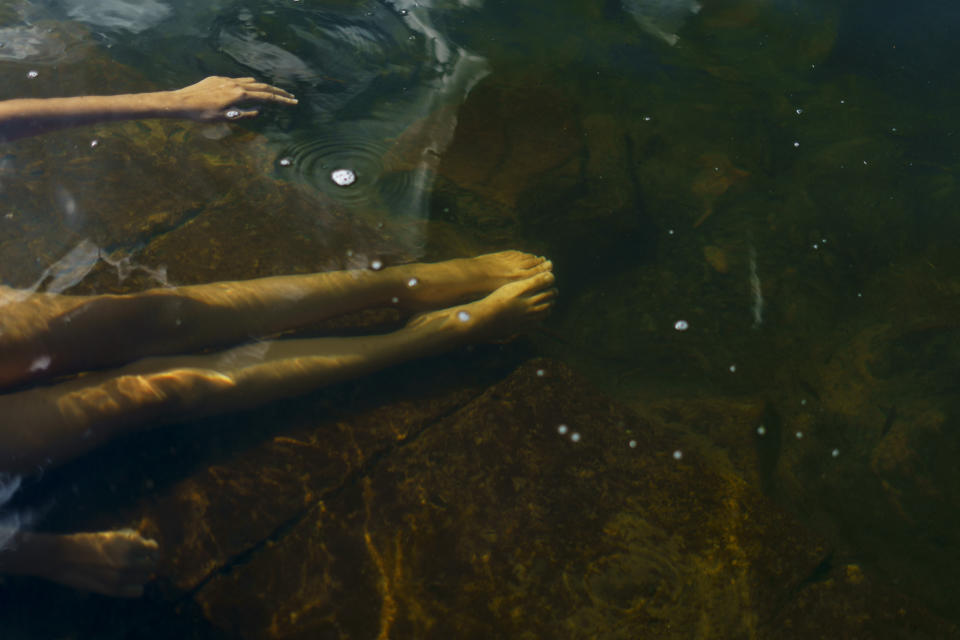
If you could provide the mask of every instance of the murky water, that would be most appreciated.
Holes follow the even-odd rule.
[[[830,567],[850,566],[956,623],[957,487],[960,273],[956,127],[955,5],[798,0],[542,2],[422,1],[147,2],[59,0],[9,3],[0,10],[0,98],[118,93],[179,88],[209,75],[252,76],[297,94],[297,107],[266,106],[253,121],[208,123],[153,121],[97,124],[3,144],[0,150],[0,284],[34,292],[91,294],[446,258],[514,247],[552,257],[562,298],[551,318],[520,347],[421,365],[503,372],[534,354],[563,362],[617,401],[685,432],[674,462],[684,464],[687,445],[767,497],[826,542]],[[17,514],[30,513],[35,527],[116,526],[105,511],[139,513],[135,506],[281,431],[315,409],[273,406],[228,418],[246,424],[239,446],[222,435],[187,446],[182,431],[151,434],[146,446],[191,449],[193,455],[154,461],[149,485],[128,487],[111,498],[120,470],[101,481],[74,477],[93,470],[82,466],[30,481]],[[197,578],[179,596],[153,595],[152,605],[110,609],[120,630],[174,609],[197,637],[218,637],[216,607],[196,595],[207,583]],[[333,411],[344,400],[367,407],[340,387],[315,402]],[[239,544],[241,564],[282,530]],[[117,463],[144,441],[109,450],[96,466]],[[462,387],[493,385],[498,375],[465,373]],[[370,385],[399,385],[406,371],[384,374]],[[68,637],[105,637],[92,623]],[[664,560],[656,575],[684,573]],[[588,442],[590,430],[572,426]]]

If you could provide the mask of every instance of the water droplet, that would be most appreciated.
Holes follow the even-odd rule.
[[[807,402],[807,400],[806,398],[802,398],[800,401],[800,403],[802,406],[806,406]]]
[[[794,140],[793,145],[797,149],[800,145],[799,141],[795,141]]]
[[[674,235],[675,233],[674,229],[669,229],[668,231],[668,235]]]
[[[405,16],[409,14],[408,10],[404,9],[401,9],[399,13],[400,13],[401,16]]]
[[[683,456],[683,454],[681,450],[677,450],[673,452],[673,458],[676,460],[681,460]]]
[[[798,430],[795,434],[795,436],[798,440],[803,438],[804,436],[803,432],[799,431]]]
[[[408,280],[407,285],[410,288],[416,287],[419,283],[419,280],[415,277],[412,277]]]
[[[643,120],[648,122],[651,121],[651,117],[649,116],[645,116],[644,115]]]
[[[729,371],[732,373],[735,373],[737,369],[736,365],[735,364],[731,364],[729,367]]]
[[[371,269],[376,271],[382,269],[383,265],[382,261],[374,259],[370,264]]]
[[[29,79],[34,79],[38,77],[39,73],[35,70],[31,70],[27,72],[26,77]]]
[[[803,109],[801,108],[797,108],[795,111],[797,115],[801,115],[803,113]]]
[[[356,175],[354,171],[350,169],[336,169],[330,175],[332,181],[339,186],[344,187],[350,186],[356,182]]]
[[[352,249],[348,249],[345,253],[347,257],[351,257],[355,254],[354,253]]]
[[[764,436],[766,433],[766,429],[764,425],[760,425],[756,430],[757,434],[760,436]]]
[[[835,448],[836,449],[833,449],[831,453],[832,457],[837,458],[840,454],[840,450]]]
[[[99,144],[99,140],[95,139],[92,139],[90,143],[90,147],[93,148],[97,147]]]
[[[538,369],[536,372],[537,377],[544,377],[545,373],[545,370],[543,369]]]
[[[813,249],[815,250],[819,249],[819,245],[816,243],[815,242],[812,246]]]
[[[688,322],[684,320],[678,320],[674,325],[675,330],[680,331],[684,331],[688,330],[689,326]]]
[[[635,440],[630,440],[629,443],[628,442],[630,448],[636,448],[637,445],[637,441]]]
[[[230,109],[232,110],[228,110],[225,114],[228,119],[236,119],[240,117],[240,111],[235,109]]]
[[[284,157],[279,160],[279,165],[285,167],[290,166],[292,163],[292,159],[288,157]]]
[[[575,443],[580,441],[581,437],[579,433],[577,432],[573,432],[570,437],[570,440]]]
[[[398,304],[399,302],[399,298],[397,297],[393,297],[390,301],[394,304]]]
[[[563,435],[567,433],[568,429],[567,425],[565,424],[562,424],[558,425],[557,430],[558,434]]]
[[[468,322],[471,318],[470,314],[467,310],[462,310],[457,313],[457,317],[459,321],[464,322]]]

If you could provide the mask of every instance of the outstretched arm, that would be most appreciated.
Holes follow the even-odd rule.
[[[252,78],[230,78],[213,76],[179,90],[134,94],[37,99],[16,99],[0,102],[0,141],[7,141],[68,127],[118,120],[153,118],[174,118],[201,121],[229,120],[257,116],[258,110],[249,108],[250,104],[269,102],[297,104],[295,97],[283,89],[259,82]]]

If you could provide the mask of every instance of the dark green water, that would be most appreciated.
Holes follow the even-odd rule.
[[[706,0],[698,14],[666,2],[446,2],[398,3],[351,1],[90,3],[66,0],[9,4],[0,11],[0,98],[114,93],[182,87],[207,75],[255,76],[298,95],[295,108],[266,107],[257,119],[239,124],[98,125],[4,145],[0,153],[0,284],[76,293],[126,292],[160,284],[183,284],[466,255],[513,247],[552,257],[563,299],[545,327],[530,336],[529,352],[562,360],[621,403],[668,412],[710,405],[726,422],[693,408],[683,427],[726,465],[833,545],[833,563],[850,562],[955,622],[957,600],[960,421],[960,286],[956,22],[960,9],[948,2],[906,3],[809,0]],[[343,167],[357,172],[354,187],[338,188],[329,173]],[[143,611],[109,609],[123,627]]]

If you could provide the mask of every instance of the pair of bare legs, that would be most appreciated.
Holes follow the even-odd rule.
[[[11,290],[0,291],[0,386],[17,385],[71,373],[89,372],[67,381],[0,394],[0,472],[26,474],[70,460],[120,435],[167,421],[181,420],[248,407],[356,377],[411,359],[435,355],[464,344],[516,333],[545,316],[556,294],[550,261],[517,250],[440,263],[405,265],[378,270],[344,271],[155,290],[127,296],[68,297],[39,294],[23,297]],[[0,552],[0,573],[33,575],[108,595],[138,596],[156,564],[157,544],[130,530],[60,536],[19,532],[8,550]],[[256,340],[328,318],[363,309],[392,306],[416,313],[404,327],[392,333],[362,337]],[[179,355],[232,345],[240,346],[198,355]]]

